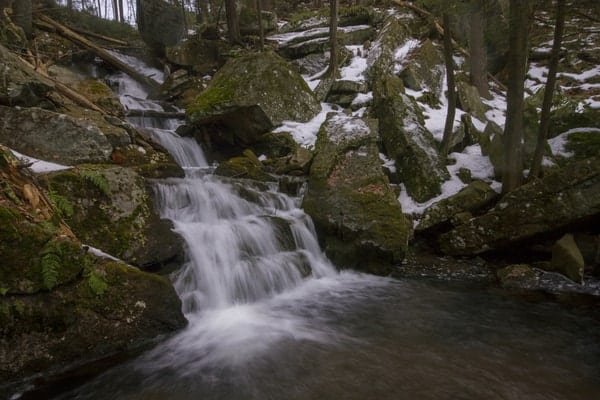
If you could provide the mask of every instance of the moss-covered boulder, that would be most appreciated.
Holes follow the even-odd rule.
[[[21,383],[24,379],[41,372],[53,374],[79,368],[88,363],[120,353],[124,354],[149,345],[157,336],[167,334],[185,326],[186,322],[181,312],[181,303],[167,277],[150,274],[120,263],[103,261],[88,256],[88,263],[82,275],[67,284],[60,285],[53,290],[32,295],[0,295],[0,380],[7,385],[0,388],[0,395]]]
[[[221,42],[213,40],[207,40],[199,38],[191,38],[174,46],[170,46],[166,48],[166,57],[169,62],[181,66],[192,67],[198,73],[203,74],[207,73],[220,66],[223,62],[221,55]]]
[[[445,73],[444,61],[440,50],[434,44],[431,40],[426,39],[407,55],[407,61],[405,61],[399,75],[402,79],[405,86],[413,90],[420,91],[426,91],[432,94],[433,99],[438,99],[435,103],[439,103],[439,99],[441,94],[444,89],[443,85]]]
[[[434,204],[426,210],[415,229],[417,231],[424,231],[442,225],[440,224],[450,223],[455,215],[466,212],[473,213],[490,204],[498,195],[487,183],[480,181],[474,181],[455,195]]]
[[[138,0],[136,4],[136,20],[141,37],[146,44],[157,53],[163,55],[165,47],[177,44],[186,34],[184,30],[185,24],[183,20],[184,16],[179,7],[164,0]]]
[[[0,142],[20,152],[30,156],[46,160],[69,165],[88,162],[107,162],[110,158],[113,148],[102,131],[86,121],[38,108],[32,108],[22,109],[0,106]]]
[[[219,123],[232,133],[234,143],[251,144],[262,134],[268,132],[286,120],[307,122],[322,109],[320,104],[302,77],[281,58],[271,51],[258,53],[251,53],[229,60],[214,77],[205,91],[200,94],[186,109],[187,118],[191,124],[200,125]]]
[[[564,150],[573,155],[572,160],[580,160],[600,154],[600,128],[576,128],[569,131],[565,132],[564,136],[566,136],[566,142],[564,145]]]
[[[0,44],[0,105],[11,106],[21,106],[25,107],[42,106],[52,107],[52,104],[47,100],[46,96],[54,87],[53,82],[40,76],[11,53],[7,48]]]
[[[181,304],[167,278],[149,274],[122,264],[98,259],[83,250],[80,242],[60,217],[74,212],[73,205],[64,197],[52,192],[48,196],[20,166],[18,161],[6,147],[0,146],[0,383],[0,397],[8,398],[25,379],[37,373],[58,373],[67,368],[130,350],[155,338],[184,326],[185,320],[181,312]]]
[[[82,95],[92,102],[99,106],[110,114],[123,117],[125,112],[124,108],[119,99],[111,89],[102,81],[94,79],[87,79],[80,81],[77,85],[76,90]]]
[[[481,121],[486,121],[486,112],[489,107],[485,105],[482,101],[477,88],[461,80],[459,80],[456,85],[458,101],[458,106],[459,108],[475,117]]]
[[[375,80],[387,76],[395,75],[396,54],[396,50],[406,42],[410,36],[410,29],[401,20],[400,16],[392,14],[385,19],[383,27],[372,45],[367,58],[367,75],[372,87]]]
[[[250,7],[246,6],[242,7],[239,14],[239,23],[240,33],[243,35],[254,35],[256,36],[260,34],[260,29],[258,23],[258,14],[255,6],[254,5]],[[261,17],[262,28],[265,33],[268,33],[277,30],[277,15],[273,12],[262,10]]]
[[[169,221],[161,219],[154,205],[151,192],[144,179],[131,169],[117,166],[88,165],[72,170],[57,172],[47,177],[49,190],[62,196],[72,205],[73,213],[65,218],[68,224],[83,243],[97,248],[134,265],[146,268],[156,268],[174,261],[182,254],[181,239],[171,231],[172,226]]]
[[[395,194],[382,170],[377,143],[376,127],[372,126],[372,122],[337,114],[329,116],[319,132],[316,147],[316,153],[311,166],[308,187],[302,206],[313,219],[327,255],[339,266],[345,268],[354,268],[373,273],[385,275],[391,273],[394,263],[398,263],[405,257],[409,232],[409,228]]]
[[[257,160],[255,156],[253,157],[241,156],[239,157],[234,157],[225,161],[221,162],[215,171],[215,175],[225,176],[227,177],[249,179],[261,181],[276,181],[275,178],[266,172],[261,162]]]
[[[469,255],[481,253],[485,251],[516,245],[543,235],[555,234],[570,226],[576,226],[584,223],[597,226],[600,222],[600,159],[594,157],[573,164],[549,174],[544,178],[522,186],[501,198],[493,210],[487,213],[471,220],[440,236],[439,243],[443,253],[455,255]]]
[[[415,101],[404,93],[402,81],[393,75],[377,79],[374,89],[374,106],[375,112],[380,122],[379,130],[385,153],[394,160],[401,180],[404,184],[409,195],[418,202],[423,202],[441,193],[441,183],[450,177],[437,150],[437,145],[431,133],[426,129],[421,111]]]

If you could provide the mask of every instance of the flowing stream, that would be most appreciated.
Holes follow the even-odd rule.
[[[163,217],[171,220],[187,246],[187,261],[172,277],[189,325],[181,332],[132,361],[109,370],[91,382],[57,398],[72,399],[468,399],[600,399],[600,316],[548,302],[530,303],[481,287],[407,280],[402,281],[349,272],[337,272],[319,248],[312,222],[299,207],[301,198],[278,193],[277,186],[214,176],[200,147],[192,139],[179,137],[174,131],[178,122],[139,117],[130,120],[148,131],[159,141],[185,170],[185,177],[162,180],[155,183],[156,200]],[[161,110],[161,105],[145,99],[145,92],[128,77],[115,76],[122,102],[129,108]],[[128,60],[141,68],[141,62]]]

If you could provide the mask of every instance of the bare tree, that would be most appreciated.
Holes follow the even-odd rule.
[[[238,44],[242,42],[241,37],[239,26],[239,19],[237,13],[236,4],[236,0],[225,0],[225,8],[227,21],[228,33],[230,42]]]
[[[547,80],[544,92],[540,121],[539,131],[535,150],[528,178],[530,180],[539,177],[541,171],[541,167],[544,151],[546,146],[550,120],[550,115],[554,91],[556,82],[561,45],[564,29],[565,15],[566,9],[565,4],[565,0],[557,0],[555,26],[553,43]]]
[[[470,9],[470,18],[469,41],[470,58],[469,62],[470,72],[470,83],[478,89],[480,96],[490,98],[487,76],[487,54],[484,41],[484,25],[485,21],[484,12],[485,5],[487,0],[471,0]]]
[[[510,0],[509,7],[509,39],[508,64],[507,108],[504,135],[504,168],[502,172],[502,192],[507,193],[521,185],[523,179],[522,174],[523,165],[522,156],[523,124],[524,94],[524,83],[527,67],[527,47],[529,20],[531,9],[530,0]]]
[[[262,14],[262,4],[261,0],[256,0],[257,22],[258,22],[259,32],[260,41],[259,42],[259,49],[262,51],[264,48],[264,30]]]
[[[443,37],[444,51],[444,56],[447,79],[447,91],[448,105],[442,142],[441,141],[440,152],[444,157],[448,154],[450,141],[453,129],[454,121],[456,110],[456,92],[454,72],[454,67],[452,41],[450,22],[450,16],[448,12],[443,12],[443,25],[444,33]]]
[[[329,28],[330,38],[330,60],[329,67],[326,73],[326,75],[336,78],[339,72],[338,70],[339,62],[339,51],[337,37],[338,18],[339,0],[330,0],[330,24]]]

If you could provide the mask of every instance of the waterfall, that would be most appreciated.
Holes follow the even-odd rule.
[[[180,136],[174,131],[178,125],[176,119],[158,123],[155,118],[135,117],[128,120],[147,132],[168,151],[185,171],[185,178],[172,178],[155,182],[156,201],[162,217],[172,221],[176,232],[184,239],[186,246],[186,262],[173,276],[174,286],[182,301],[184,314],[190,319],[209,311],[258,302],[294,288],[307,280],[335,275],[335,270],[320,249],[311,219],[299,207],[301,199],[278,192],[276,183],[263,183],[213,176],[200,146],[194,139]],[[164,111],[159,103],[146,99],[141,87],[123,74],[112,77],[124,106],[129,109]]]

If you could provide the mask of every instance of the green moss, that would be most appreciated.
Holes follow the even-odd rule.
[[[216,84],[210,86],[195,99],[187,108],[186,113],[193,118],[194,115],[198,114],[202,115],[207,112],[222,107],[231,101],[235,95],[238,86],[238,82],[231,80],[221,80]]]
[[[595,131],[589,131],[587,132],[576,132],[569,135],[567,142],[565,146],[566,150],[574,153],[576,159],[582,159],[595,156],[600,154],[600,133]]]

